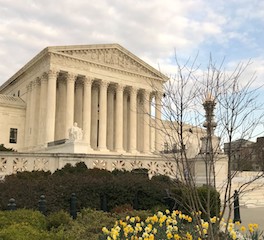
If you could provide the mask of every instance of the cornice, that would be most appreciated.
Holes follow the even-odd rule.
[[[58,46],[48,47],[49,51],[54,52],[58,52],[62,53],[71,52],[75,53],[78,52],[91,51],[96,50],[96,51],[112,49],[116,49],[123,53],[125,55],[129,57],[142,66],[146,69],[147,69],[154,74],[155,74],[160,77],[157,78],[164,81],[170,80],[169,79],[169,78],[160,72],[144,61],[125,48],[120,45],[116,43],[112,43],[114,44],[104,44],[84,45],[78,45]]]
[[[162,82],[166,82],[169,78],[161,73],[129,51],[118,44],[98,44],[96,45],[83,45],[61,46],[47,47],[44,49],[27,63],[20,69],[11,77],[4,83],[0,87],[0,92],[5,89],[9,85],[15,83],[20,77],[24,75],[26,71],[32,67],[38,62],[42,60],[43,61],[46,56],[50,56],[54,55],[70,59],[77,62],[81,62],[89,66],[95,66],[101,69],[108,70],[115,72],[124,74],[128,76],[137,76],[137,77],[149,80],[154,80]],[[132,58],[134,61],[143,66],[150,72],[161,77],[150,76],[143,73],[142,72],[138,73],[127,69],[123,69],[117,66],[106,65],[101,63],[95,62],[91,60],[80,59],[80,58],[63,53],[67,51],[77,51],[91,50],[96,49],[94,50],[105,49],[103,48],[113,49],[117,49],[128,56]]]
[[[87,64],[92,67],[94,66],[104,70],[109,70],[113,72],[120,73],[121,73],[128,76],[136,76],[144,79],[162,81],[162,82],[165,81],[161,78],[156,77],[143,74],[144,73],[138,73],[124,69],[107,65],[93,61],[89,60],[81,59],[77,57],[62,53],[54,52],[49,52],[49,54],[60,57],[60,58],[69,59],[73,60],[73,61]]]

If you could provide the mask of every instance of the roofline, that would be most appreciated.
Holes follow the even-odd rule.
[[[166,81],[169,80],[169,77],[168,77],[144,61],[128,50],[117,43],[111,43],[109,44],[99,44],[81,45],[76,45],[58,46],[54,46],[46,47],[50,50],[48,51],[61,50],[79,50],[88,49],[107,48],[117,48],[119,49],[128,55],[130,55],[134,58],[140,63],[145,66],[151,71],[154,72]]]
[[[40,59],[48,53],[50,52],[54,53],[54,50],[73,50],[92,49],[100,48],[104,47],[111,48],[117,48],[122,51],[128,55],[130,55],[137,61],[143,65],[151,71],[155,73],[159,76],[166,82],[170,78],[165,75],[144,61],[119,44],[115,43],[111,44],[102,44],[82,45],[77,45],[57,46],[49,46],[45,48],[34,57],[28,62],[12,76],[5,82],[0,86],[0,91],[1,91],[13,82],[30,67],[34,64]]]
[[[21,75],[30,67],[40,59],[48,53],[48,47],[46,47],[28,62],[12,76],[5,82],[0,86],[0,91],[2,91],[2,90],[13,82]]]

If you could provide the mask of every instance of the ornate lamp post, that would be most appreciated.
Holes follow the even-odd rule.
[[[209,154],[214,152],[215,151],[213,141],[213,139],[215,144],[214,134],[214,131],[217,125],[217,124],[214,119],[214,111],[216,104],[215,98],[208,94],[205,99],[203,106],[205,110],[205,116],[206,120],[203,125],[206,129],[206,136],[201,138],[202,142],[202,146],[200,152],[200,153],[205,154]]]
[[[215,186],[215,179],[214,158],[214,154],[218,152],[219,142],[219,138],[215,136],[214,135],[214,131],[217,125],[217,124],[214,119],[214,111],[216,104],[215,98],[210,94],[208,94],[205,99],[203,105],[203,106],[205,110],[205,117],[206,119],[203,125],[206,129],[206,136],[205,136],[201,138],[202,144],[200,152],[204,157],[206,174],[206,181],[208,185],[212,185]]]

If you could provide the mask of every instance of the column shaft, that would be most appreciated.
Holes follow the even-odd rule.
[[[57,76],[57,72],[53,70],[50,70],[48,73],[48,77],[47,96],[47,105],[46,110],[47,108],[46,121],[46,143],[54,141],[55,129],[55,123],[56,103],[56,86]]]
[[[61,77],[57,79],[57,83],[56,104],[56,111],[55,130],[55,140],[65,139],[65,124],[66,108],[67,110],[66,103],[66,84],[65,79]]]
[[[98,148],[98,114],[99,100],[98,102],[99,96],[99,90],[98,86],[94,85],[92,87],[92,91],[91,114],[91,146],[94,150]]]
[[[162,144],[161,136],[161,132],[160,130],[162,126],[161,121],[161,103],[162,93],[156,93],[155,100],[155,150],[156,152],[160,152],[161,151],[161,147],[163,143]]]
[[[110,150],[114,150],[114,115],[115,111],[114,104],[114,89],[110,88],[108,88],[107,101],[107,148]]]
[[[25,141],[24,146],[27,147],[29,146],[30,123],[30,113],[31,99],[32,83],[29,83],[27,87],[27,92],[26,109],[26,117],[25,134]]]
[[[130,142],[129,151],[132,153],[137,151],[136,147],[137,145],[137,89],[133,88],[131,88],[130,95]]]
[[[30,108],[30,139],[29,143],[30,147],[34,146],[34,135],[36,134],[35,129],[35,124],[36,108],[36,92],[37,84],[35,79],[32,83],[31,101]]]
[[[107,83],[102,81],[100,85],[100,90],[99,109],[99,144],[98,149],[101,150],[107,150],[106,145],[107,119],[107,89],[108,85]]]
[[[46,114],[46,108],[47,102],[46,104],[47,98],[46,96],[47,92],[47,80],[48,80],[46,75],[43,75],[41,78],[40,96],[40,101],[39,114],[39,122],[38,126],[39,130],[38,139],[38,145],[44,144],[45,140],[43,137],[45,133],[44,132],[45,126],[45,122],[43,119],[45,118]]]
[[[75,92],[74,109],[74,122],[76,122],[78,123],[78,127],[83,128],[83,121],[82,123],[83,115],[82,117],[83,109],[83,83],[78,81],[75,85]]]
[[[118,84],[116,88],[116,106],[115,125],[115,150],[118,152],[123,151],[123,112],[123,86],[119,84]]]
[[[91,142],[90,143],[91,131],[91,90],[92,82],[90,78],[89,77],[85,77],[83,81],[84,87],[83,106],[83,138],[84,142],[88,144],[88,148],[90,148]]]
[[[34,121],[33,132],[34,132],[33,139],[33,145],[36,146],[38,145],[39,126],[39,122],[40,120],[39,116],[40,106],[40,97],[41,79],[39,78],[38,77],[36,81],[36,85],[35,94],[36,94],[35,101],[35,107],[34,111],[35,111]]]
[[[128,108],[128,96],[127,92],[124,92],[123,97],[123,147],[125,151],[128,151],[129,147],[128,146],[128,137],[129,127]]]
[[[68,132],[71,127],[72,125],[73,127],[74,119],[74,89],[75,79],[75,75],[71,74],[67,74],[67,88],[66,105],[66,125],[65,134],[65,138],[67,138],[69,137],[69,133]]]
[[[148,91],[144,91],[143,101],[144,101],[144,119],[143,123],[144,129],[144,135],[143,152],[145,153],[149,153],[150,149],[150,119],[149,96],[150,98],[149,93]]]

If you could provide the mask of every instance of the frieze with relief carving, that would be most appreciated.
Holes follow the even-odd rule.
[[[81,59],[101,63],[99,64],[109,65],[123,69],[129,70],[133,72],[145,74],[150,75],[155,77],[159,77],[158,76],[149,70],[133,59],[132,58],[121,51],[117,49],[113,49],[109,48],[111,49],[99,49],[79,50],[75,50],[61,51],[65,54],[68,54],[72,56],[77,57]]]

